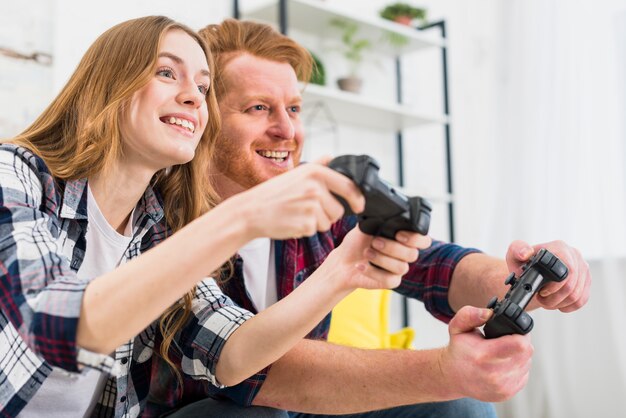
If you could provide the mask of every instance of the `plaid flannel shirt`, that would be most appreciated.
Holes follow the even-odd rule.
[[[159,347],[162,338],[155,322],[136,337],[115,350],[113,357],[90,352],[76,346],[76,334],[83,293],[89,281],[79,280],[76,275],[86,251],[85,233],[87,226],[87,179],[63,182],[53,178],[43,160],[25,149],[9,144],[0,144],[0,417],[15,417],[35,394],[54,366],[78,373],[82,367],[91,367],[111,374],[92,416],[105,417],[132,417],[141,415],[152,381],[172,372],[162,363],[153,364],[155,347]],[[216,388],[221,387],[215,378],[215,367],[225,341],[234,330],[251,317],[251,313],[234,305],[220,290],[213,279],[207,278],[198,284],[190,320],[181,331],[178,342],[185,348],[179,353],[175,343],[171,351],[177,353],[185,375],[192,375]],[[132,240],[125,253],[125,259],[132,259],[162,241],[168,235],[161,203],[155,191],[149,188],[138,204]]]
[[[408,297],[422,301],[429,312],[435,317],[447,323],[455,315],[448,302],[448,289],[455,266],[465,256],[479,250],[433,240],[432,246],[425,250],[420,251],[419,259],[411,265],[400,286],[393,290]],[[332,250],[338,246],[349,231],[356,226],[357,220],[354,215],[342,219],[333,225],[330,231],[316,234],[312,237],[282,241],[275,241],[277,292],[280,300],[288,295],[320,266]],[[151,395],[145,411],[146,417],[156,417],[164,413],[210,396],[215,397],[226,397],[241,405],[250,406],[266,378],[269,367],[236,386],[221,389],[204,382],[198,381],[197,377],[183,376],[183,387],[178,386],[176,391],[167,390],[176,385],[175,377],[162,373],[162,379],[154,379],[152,383],[157,383],[157,387],[151,387]],[[221,285],[222,289],[238,305],[252,312],[256,312],[245,286],[243,275],[243,261],[238,257],[235,262],[234,276]],[[330,314],[308,334],[308,338],[319,340],[327,338],[330,322]]]

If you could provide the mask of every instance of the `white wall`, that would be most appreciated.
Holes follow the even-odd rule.
[[[0,67],[2,71],[0,78],[0,138],[9,137],[17,133],[34,120],[49,102],[52,96],[52,89],[53,67],[28,60],[21,60],[9,58],[0,54]],[[25,9],[19,2],[1,2],[2,12],[0,16],[0,47],[12,50],[23,55],[29,55],[35,53],[42,53],[51,54],[53,46],[53,28],[51,16],[54,9],[53,3],[45,0],[32,0],[32,8]]]
[[[66,0],[53,0],[56,4],[55,11],[52,17],[54,24],[54,53],[57,64],[54,68],[54,87],[57,92],[65,83],[75,68],[83,54],[98,36],[112,26],[129,19],[146,15],[165,15],[197,30],[208,24],[219,22],[231,13],[230,1],[214,1],[188,0],[180,2],[157,0],[147,0],[133,1],[113,0],[104,2],[96,1]]]

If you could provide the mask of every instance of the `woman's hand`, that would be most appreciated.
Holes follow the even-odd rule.
[[[349,178],[321,164],[310,163],[298,167],[226,200],[223,204],[230,204],[243,212],[251,238],[266,237],[277,239],[297,238],[312,235],[319,231],[327,231],[344,213],[343,207],[333,194],[343,197],[355,213],[363,211],[365,203],[363,195]]]
[[[333,284],[341,286],[345,289],[350,291],[357,288],[375,289],[380,288],[394,288],[399,285],[402,277],[409,270],[409,264],[417,260],[420,249],[428,248],[431,244],[431,237],[405,231],[398,232],[395,240],[367,235],[361,232],[357,226],[347,234],[342,243],[328,257],[315,274],[327,275],[333,278]]]

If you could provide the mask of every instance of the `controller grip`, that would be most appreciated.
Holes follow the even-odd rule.
[[[432,207],[431,203],[427,200],[423,198],[419,197],[411,197],[409,200],[412,215],[411,218],[415,220],[414,225],[414,231],[422,235],[427,235],[428,233],[430,224]]]
[[[494,312],[493,316],[485,325],[483,329],[486,339],[498,338],[505,335],[518,334],[524,335],[530,332],[534,326],[534,322],[531,316],[520,307],[509,301],[505,301],[502,305],[498,306]]]

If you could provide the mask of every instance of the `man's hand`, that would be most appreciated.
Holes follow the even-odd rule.
[[[455,315],[449,324],[450,343],[441,353],[439,360],[439,366],[444,379],[449,388],[454,388],[454,395],[461,397],[469,397],[488,402],[499,402],[509,399],[522,389],[527,383],[533,351],[529,335],[510,335],[495,339],[486,340],[476,328],[482,326],[492,316],[492,311],[488,309],[465,306]]]
[[[525,263],[541,248],[545,248],[561,259],[568,267],[569,273],[566,279],[561,282],[550,282],[534,297],[534,303],[546,309],[557,309],[563,312],[572,312],[578,310],[587,303],[590,294],[591,276],[588,263],[582,257],[578,250],[561,241],[556,241],[532,246],[522,241],[514,241],[507,251],[506,260],[509,270],[517,275],[521,274],[521,266]]]

